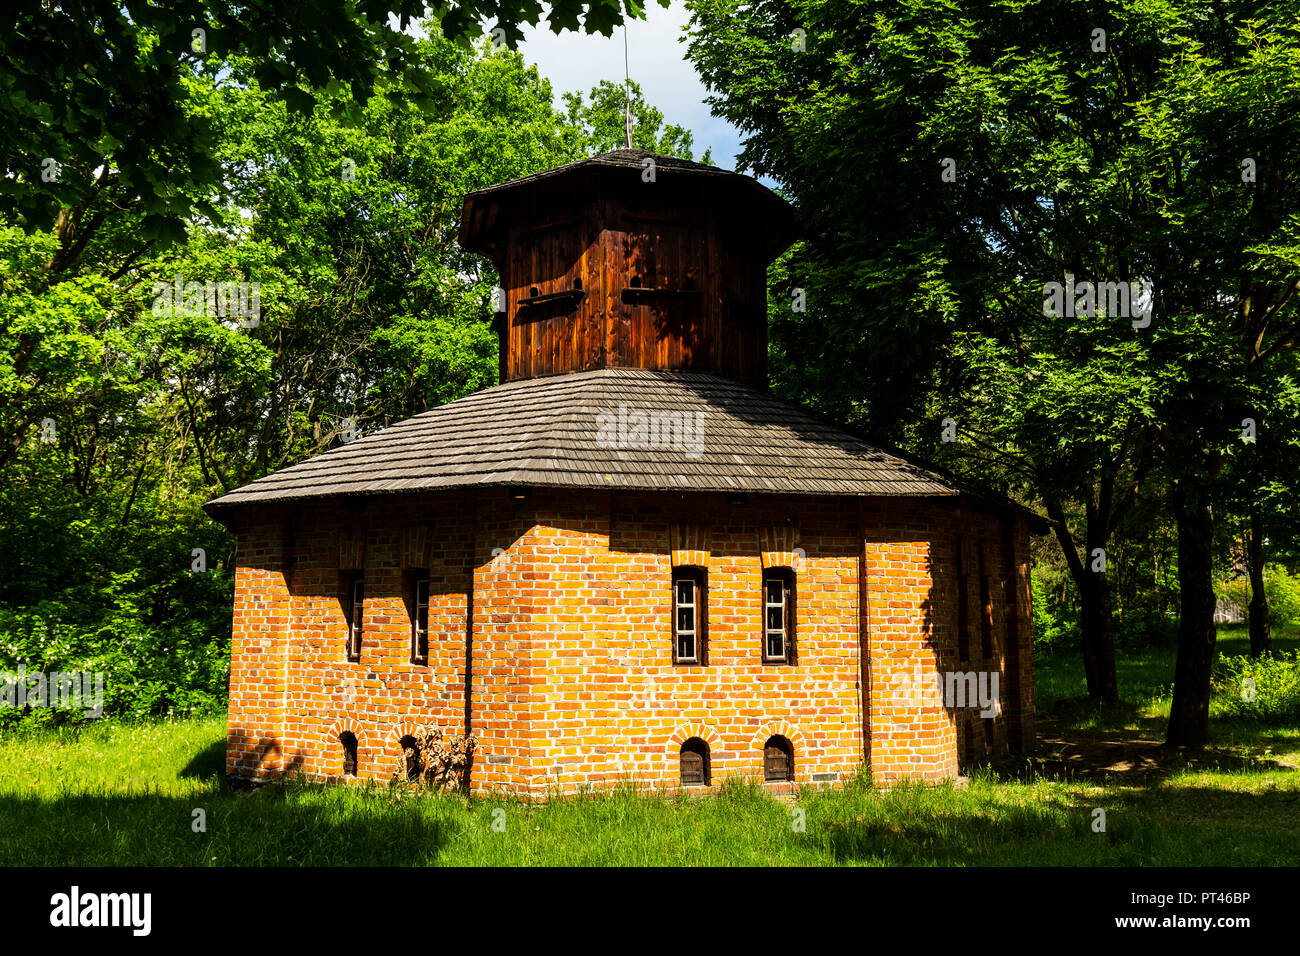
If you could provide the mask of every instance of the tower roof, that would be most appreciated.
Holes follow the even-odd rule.
[[[559,188],[564,180],[587,180],[594,187],[615,188],[640,182],[648,159],[654,163],[656,182],[673,188],[693,182],[708,185],[710,199],[720,206],[734,208],[745,220],[764,224],[759,246],[770,258],[788,246],[796,234],[792,206],[753,178],[713,166],[639,149],[618,149],[472,192],[465,196],[458,241],[465,249],[495,256],[506,224],[514,217],[516,205],[530,195],[550,187]]]
[[[601,369],[595,371],[515,381],[474,393],[272,474],[209,502],[206,509],[216,517],[236,506],[344,495],[396,493],[495,485],[600,489],[767,493],[850,496],[951,496],[963,490],[942,475],[903,459],[744,384],[711,374],[630,369]],[[659,416],[651,432],[650,416]]]

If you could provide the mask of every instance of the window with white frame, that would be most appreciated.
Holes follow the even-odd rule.
[[[763,619],[764,623],[763,660],[768,663],[794,663],[794,575],[791,569],[769,569],[763,575]]]
[[[707,630],[707,604],[706,573],[702,568],[675,568],[673,574],[673,659],[676,664],[706,664]]]
[[[360,660],[364,620],[364,582],[360,572],[349,572],[344,577],[343,601],[347,628],[346,647],[346,656],[349,661],[356,661]]]
[[[427,664],[429,651],[429,579],[427,575],[417,574],[412,581],[411,624],[411,659],[413,663]]]

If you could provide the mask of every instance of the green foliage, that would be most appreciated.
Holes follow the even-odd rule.
[[[182,238],[195,208],[209,216],[223,176],[216,155],[223,129],[203,112],[189,109],[187,83],[196,76],[221,76],[236,57],[246,57],[256,86],[297,115],[309,116],[320,107],[351,115],[335,94],[346,89],[362,105],[383,77],[418,109],[437,110],[440,75],[409,28],[429,11],[435,17],[424,25],[433,33],[465,46],[489,24],[512,46],[521,38],[520,24],[538,22],[545,12],[552,31],[583,29],[608,36],[624,16],[643,17],[641,0],[477,0],[441,3],[338,4],[308,0],[290,5],[241,3],[236,0],[183,0],[122,4],[99,0],[72,0],[53,5],[33,0],[14,0],[0,46],[0,128],[5,131],[0,182],[0,215],[40,231],[57,223],[63,242],[56,268],[65,268],[78,257],[81,230],[63,228],[80,220],[90,224],[107,206],[133,204],[139,210],[144,238],[170,241]],[[59,174],[50,179],[46,160],[56,160]]]
[[[1177,641],[1178,621],[1176,615],[1148,607],[1127,608],[1114,616],[1114,636],[1116,647],[1125,650],[1150,647],[1174,647]]]
[[[1262,655],[1254,660],[1246,655],[1225,656],[1220,659],[1213,677],[1215,713],[1225,717],[1256,719],[1267,723],[1293,725],[1300,723],[1300,650]]]
[[[1067,607],[1063,608],[1048,584],[1044,583],[1043,577],[1036,570],[1031,579],[1034,637],[1035,651],[1048,653],[1078,645],[1078,624],[1068,616],[1072,609]]]
[[[633,81],[625,85],[602,80],[585,99],[580,93],[564,93],[567,123],[574,129],[583,131],[582,153],[592,155],[625,148],[625,110],[630,109],[633,121],[632,147],[692,160],[693,133],[675,124],[665,124],[663,114],[645,100],[640,84]],[[700,162],[711,164],[711,152],[707,149]]]
[[[1266,564],[1264,568],[1264,590],[1269,606],[1270,626],[1277,628],[1288,628],[1300,626],[1300,574],[1292,574],[1286,567],[1276,564]],[[1216,582],[1216,589],[1220,597],[1246,612],[1251,602],[1252,597],[1249,578],[1245,575]]]
[[[131,717],[207,712],[225,701],[233,584],[233,538],[201,512],[202,503],[224,491],[337,444],[346,421],[366,432],[496,383],[495,340],[486,321],[496,276],[489,262],[465,253],[455,242],[464,193],[580,158],[597,147],[614,113],[614,87],[568,98],[568,115],[554,108],[551,87],[517,52],[435,38],[402,40],[427,76],[434,110],[424,109],[398,70],[384,73],[366,90],[328,83],[314,94],[324,108],[299,112],[260,82],[266,60],[246,51],[225,57],[222,73],[185,72],[177,92],[184,115],[217,131],[206,148],[221,186],[201,216],[185,206],[185,240],[166,245],[151,237],[147,204],[114,192],[115,201],[83,210],[88,218],[64,232],[0,223],[0,670],[105,672],[105,712]],[[256,282],[261,296],[258,320],[214,314],[199,295],[180,310],[169,308],[175,283],[202,290],[207,282]],[[690,134],[669,123],[635,91],[638,128],[664,150],[690,152]],[[38,710],[26,715],[0,711],[4,723],[80,720],[79,714]],[[207,571],[191,570],[194,549],[206,551]]]

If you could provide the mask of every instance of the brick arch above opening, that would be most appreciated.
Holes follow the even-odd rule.
[[[694,724],[687,723],[678,726],[670,736],[665,745],[665,752],[671,755],[679,754],[682,745],[691,738],[697,737],[704,741],[711,753],[721,749],[721,736],[712,728],[703,724]]]
[[[345,716],[336,720],[325,733],[325,740],[327,744],[332,745],[337,743],[342,733],[347,732],[352,733],[356,740],[359,748],[365,744],[366,733],[362,725],[355,718]]]
[[[403,750],[401,743],[402,738],[409,736],[419,739],[426,731],[425,725],[409,720],[394,722],[387,739],[394,753],[401,754]]]
[[[669,535],[671,562],[673,567],[695,566],[707,568],[711,555],[711,535],[709,526],[695,523],[674,523],[669,526]]]
[[[805,738],[796,726],[786,721],[771,721],[762,725],[751,739],[750,749],[761,751],[769,739],[774,736],[782,736],[789,740],[792,747],[795,751],[799,750],[805,742]]]
[[[341,739],[343,733],[351,733],[355,739],[357,754],[357,767],[359,771],[366,748],[367,733],[359,722],[353,718],[345,716],[334,721],[325,733],[325,760],[326,772],[333,776],[342,776],[344,772],[345,757]]]
[[[789,568],[800,570],[806,553],[799,546],[799,527],[792,525],[777,525],[775,526],[763,526],[758,529],[758,548],[761,564],[764,570],[771,568]]]

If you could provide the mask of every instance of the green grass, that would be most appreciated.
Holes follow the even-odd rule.
[[[189,865],[451,864],[475,865],[1295,865],[1300,859],[1300,774],[1284,764],[1300,762],[1298,730],[1216,719],[1215,740],[1241,759],[1231,766],[1179,765],[1156,774],[1044,776],[1033,761],[1013,773],[978,772],[966,786],[905,786],[879,791],[859,782],[841,791],[804,791],[792,806],[748,786],[729,786],[716,798],[694,799],[631,789],[537,805],[506,799],[435,796],[379,785],[359,789],[291,783],[236,793],[222,785],[223,717],[151,724],[111,724],[13,734],[0,741],[0,864]],[[1053,702],[1082,693],[1078,656],[1063,655],[1040,659],[1038,688],[1049,731],[1085,742],[1161,737],[1173,651],[1152,650],[1121,655],[1120,685],[1128,703],[1105,711],[1078,705],[1053,710]],[[1224,652],[1240,650],[1244,636],[1227,631]],[[1106,810],[1106,832],[1093,832],[1095,808]],[[206,833],[192,830],[195,808],[206,812]]]
[[[1087,691],[1080,652],[1040,656],[1035,665],[1039,713],[1049,721],[1058,721],[1062,727],[1098,739],[1138,738],[1159,741],[1164,738],[1171,703],[1176,654],[1174,646],[1116,652],[1116,671],[1122,702],[1108,709],[1081,702]],[[1219,716],[1219,708],[1211,704],[1210,736],[1216,748],[1234,751],[1240,755],[1280,759],[1300,767],[1300,727],[1271,725],[1240,718],[1225,719]],[[1219,626],[1217,649],[1221,656],[1249,655],[1249,635],[1244,625]],[[1293,630],[1273,635],[1273,650],[1280,652],[1300,650],[1300,633]]]

